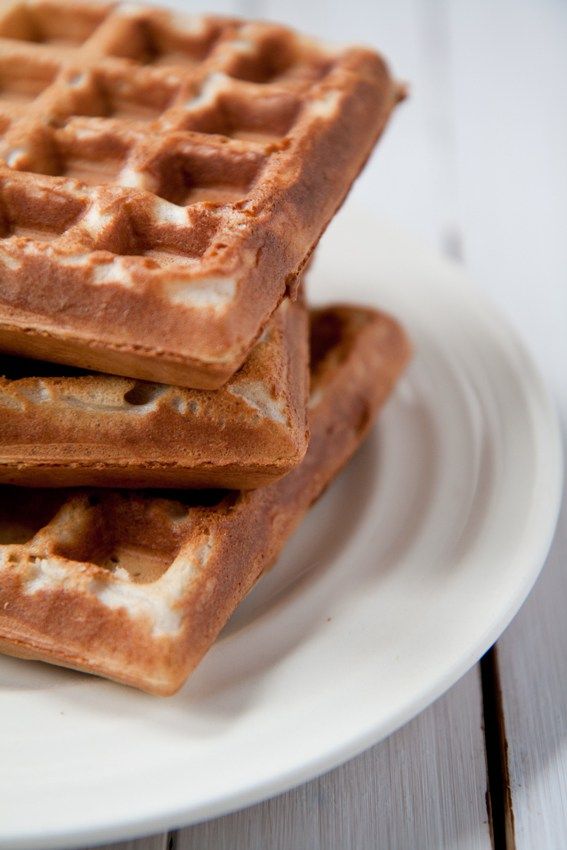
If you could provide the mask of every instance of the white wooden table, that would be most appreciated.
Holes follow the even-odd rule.
[[[330,40],[371,42],[386,53],[398,74],[411,82],[412,98],[402,109],[354,192],[353,202],[367,205],[463,261],[473,278],[489,293],[527,341],[558,402],[565,426],[567,411],[567,3],[553,0],[411,0],[330,2],[302,0],[224,0],[211,5],[214,10],[285,21]],[[565,508],[547,566],[527,603],[492,651],[447,694],[395,735],[333,772],[275,799],[234,814],[175,832],[118,845],[113,850],[249,850],[329,850],[477,848],[500,848],[563,850],[567,844],[567,514]],[[193,3],[169,3],[193,11]]]

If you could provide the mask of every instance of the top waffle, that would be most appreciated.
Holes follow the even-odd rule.
[[[0,325],[0,346],[9,351],[155,381],[205,388],[217,388],[241,365],[254,340],[287,290],[293,294],[297,274],[361,168],[400,94],[379,55],[359,47],[338,51],[279,26],[211,17],[187,18],[140,6],[32,0],[5,5],[0,15]]]

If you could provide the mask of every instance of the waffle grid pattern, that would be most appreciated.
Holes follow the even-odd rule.
[[[5,164],[0,171],[1,196],[4,208],[0,223],[4,254],[13,235],[73,252],[79,264],[82,252],[103,251],[122,256],[150,258],[143,265],[190,265],[223,249],[213,240],[227,216],[244,215],[255,183],[273,153],[287,144],[282,141],[305,113],[301,104],[332,66],[332,54],[281,27],[216,18],[181,18],[128,3],[116,6],[40,0],[10,4],[0,18],[0,153]],[[125,278],[118,265],[110,269],[107,262],[99,268],[96,278]]]
[[[0,651],[95,672],[154,693],[173,693],[203,656],[238,603],[273,561],[297,523],[361,442],[409,358],[409,343],[396,321],[373,311],[344,306],[314,312],[312,319],[312,394],[310,409],[311,441],[304,461],[288,475],[271,485],[250,491],[170,491],[131,491],[0,488]]]
[[[203,389],[217,389],[240,367],[285,294],[295,298],[302,271],[323,232],[354,181],[403,92],[378,54],[363,48],[332,49],[281,26],[208,16],[187,18],[144,6],[49,0],[18,0],[0,9],[0,346],[8,352],[148,380]]]

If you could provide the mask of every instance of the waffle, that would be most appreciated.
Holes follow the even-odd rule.
[[[402,92],[377,54],[362,48],[337,50],[276,25],[210,17],[184,17],[130,4],[112,5],[40,0],[9,4],[0,17],[0,341],[0,347],[8,352],[153,381],[198,388],[218,388],[238,369],[286,291],[293,297],[299,272],[362,167]]]
[[[193,390],[99,374],[60,374],[65,367],[0,355],[0,406],[0,482],[44,486],[219,487],[242,489],[263,485],[289,471],[301,461],[307,447],[306,407],[308,378],[308,332],[307,312],[301,303],[284,300],[241,369],[219,390]]]
[[[0,649],[7,654],[42,660],[102,675],[156,694],[169,694],[178,689],[206,652],[240,600],[272,562],[305,512],[359,445],[406,362],[409,348],[402,330],[393,320],[367,309],[337,307],[313,314],[312,389],[310,400],[311,441],[304,461],[282,480],[253,491],[181,491],[166,495],[143,491],[78,491],[0,488],[0,628]]]

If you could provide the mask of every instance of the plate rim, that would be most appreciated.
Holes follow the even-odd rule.
[[[374,218],[374,224],[419,247],[436,262],[451,268],[453,279],[459,279],[459,293],[475,306],[485,331],[497,342],[517,377],[522,372],[523,410],[534,434],[534,449],[537,453],[535,486],[526,516],[537,529],[537,535],[522,531],[520,552],[513,559],[522,563],[521,580],[514,588],[514,593],[501,602],[498,616],[493,616],[491,625],[469,651],[432,677],[428,687],[406,702],[403,709],[341,741],[324,752],[270,778],[243,784],[231,794],[224,794],[204,802],[173,807],[156,815],[115,820],[97,827],[90,825],[82,829],[52,831],[41,835],[31,832],[17,836],[0,834],[0,848],[8,847],[12,850],[60,848],[123,840],[202,822],[257,803],[304,783],[336,767],[387,737],[429,706],[453,685],[473,666],[509,625],[528,596],[542,569],[554,536],[562,500],[563,484],[563,452],[560,422],[556,405],[530,351],[509,320],[484,292],[471,281],[463,268],[401,229],[382,225]]]

